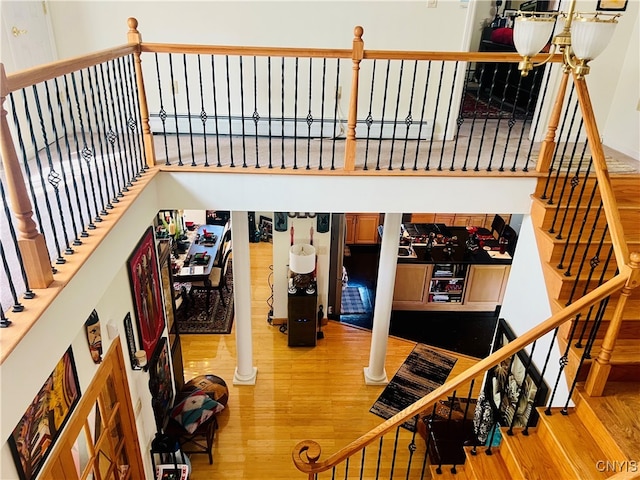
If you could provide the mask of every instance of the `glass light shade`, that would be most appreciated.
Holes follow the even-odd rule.
[[[546,17],[520,16],[515,19],[513,31],[513,38],[514,44],[518,52],[522,56],[534,56],[540,52],[548,42],[554,27],[555,21],[554,17]]]
[[[573,21],[571,26],[572,46],[573,51],[576,57],[581,60],[590,60],[596,58],[607,46],[611,39],[617,23],[615,19],[609,19],[605,20],[597,17],[586,18],[581,16],[576,16]]]

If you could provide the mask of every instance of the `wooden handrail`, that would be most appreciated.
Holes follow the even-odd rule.
[[[474,62],[519,63],[523,58],[518,54],[507,52],[448,52],[426,51],[402,51],[380,50],[365,50],[363,58],[367,60],[418,60]],[[562,63],[562,55],[557,54],[552,56],[549,62],[554,63]],[[533,57],[533,62],[541,62],[547,58],[547,55],[540,54]]]
[[[5,97],[9,93],[64,75],[128,55],[136,51],[137,45],[124,45],[85,55],[79,56],[68,59],[53,62],[13,73],[7,76],[7,81],[2,83],[2,91],[1,96]]]
[[[519,351],[541,337],[574,317],[584,309],[593,305],[619,290],[624,286],[630,275],[630,269],[626,266],[623,271],[611,279],[549,318],[489,356],[485,358],[411,405],[330,456],[322,462],[317,462],[320,456],[321,449],[318,443],[312,440],[306,440],[298,443],[294,448],[292,455],[295,464],[300,471],[309,474],[323,472],[333,467],[382,436],[428,408],[438,400]]]
[[[158,43],[143,43],[141,46],[141,52],[158,53],[201,54],[211,54],[228,55],[286,57],[337,58],[351,58],[351,49],[345,49],[296,48],[286,47],[268,47],[246,46],[203,45]]]

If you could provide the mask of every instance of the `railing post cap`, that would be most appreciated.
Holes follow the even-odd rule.
[[[354,29],[354,34],[359,40],[363,35],[363,33],[364,31],[362,26],[356,26]]]
[[[640,252],[635,252],[635,251],[630,253],[630,263],[633,264],[637,264],[635,265],[636,267],[640,266]]]
[[[138,24],[138,20],[134,17],[130,17],[127,19],[127,23],[131,31],[137,31]]]

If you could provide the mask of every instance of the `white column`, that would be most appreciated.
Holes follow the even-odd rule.
[[[385,363],[387,348],[395,280],[399,239],[402,217],[402,213],[386,213],[384,223],[378,274],[373,321],[369,366],[364,368],[365,384],[370,385],[388,384],[388,380],[385,369]]]
[[[232,257],[234,288],[233,287],[234,299],[235,330],[236,338],[237,364],[233,381],[233,385],[256,385],[257,367],[253,366],[251,310],[251,287],[248,218],[247,211],[231,211],[231,225],[233,252]]]

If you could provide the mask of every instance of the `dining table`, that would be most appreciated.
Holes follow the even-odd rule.
[[[219,250],[222,235],[224,230],[224,225],[199,225],[196,234],[185,256],[179,269],[174,275],[174,281],[183,283],[188,282],[204,281],[209,277]]]

